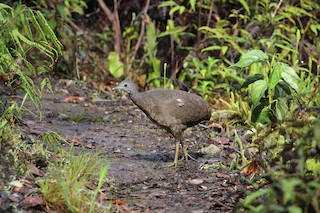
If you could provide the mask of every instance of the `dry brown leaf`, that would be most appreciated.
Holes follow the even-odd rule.
[[[30,191],[29,187],[25,186],[21,187],[14,187],[12,191],[15,192],[17,192],[23,194],[29,194],[30,192]]]
[[[223,145],[227,145],[230,144],[230,140],[228,138],[224,137],[220,138],[215,139],[216,142]]]
[[[89,149],[91,149],[95,148],[94,144],[92,143],[88,144],[85,146],[85,147]]]
[[[70,96],[60,101],[62,103],[79,103],[84,101],[85,99],[85,97],[77,96]]]
[[[78,147],[82,147],[82,143],[81,139],[77,137],[73,137],[71,141],[71,144],[74,146]]]
[[[31,173],[38,176],[42,177],[44,175],[42,171],[37,168],[34,164],[29,164],[27,167],[30,173]]]
[[[218,172],[216,173],[216,177],[221,178],[223,178],[226,179],[231,177],[227,174],[222,173]]]
[[[253,177],[254,175],[259,173],[259,165],[257,160],[255,159],[253,159],[251,163],[243,169],[242,170],[240,173],[245,175],[249,176],[249,175]]]
[[[114,199],[113,201],[112,199],[112,203],[118,205],[125,205],[125,202],[122,200],[118,199]]]
[[[23,202],[24,207],[31,208],[29,207],[34,207],[38,205],[43,205],[43,200],[41,196],[30,196],[26,198],[23,201]]]

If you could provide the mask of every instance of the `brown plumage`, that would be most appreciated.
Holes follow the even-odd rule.
[[[128,93],[130,98],[152,121],[172,134],[176,140],[176,149],[174,163],[177,167],[179,147],[181,143],[184,157],[187,160],[189,156],[183,144],[182,139],[182,133],[186,128],[194,126],[204,120],[209,120],[211,116],[211,110],[209,104],[199,96],[194,94],[179,90],[160,89],[156,89],[140,93],[132,82],[125,80],[113,89],[123,90]]]

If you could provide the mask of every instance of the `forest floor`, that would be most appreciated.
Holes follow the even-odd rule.
[[[41,121],[38,117],[27,113],[23,115],[24,130],[27,134],[38,135],[44,132],[54,131],[79,148],[84,148],[91,151],[98,150],[110,162],[107,177],[109,186],[104,191],[112,203],[112,212],[191,212],[195,213],[206,212],[232,212],[237,204],[243,197],[244,185],[240,174],[223,168],[228,166],[235,155],[236,150],[233,139],[227,138],[225,133],[221,129],[205,127],[216,121],[213,121],[186,130],[183,135],[190,153],[197,161],[191,160],[186,163],[180,160],[177,168],[167,166],[173,161],[175,145],[173,137],[165,131],[160,129],[154,124],[124,95],[107,92],[94,95],[89,89],[85,89],[71,81],[60,81],[53,84],[54,93],[45,92],[42,99],[43,111],[43,117]],[[203,148],[209,148],[212,144],[218,147],[218,153],[213,155],[198,153]],[[82,119],[72,119],[80,116]]]

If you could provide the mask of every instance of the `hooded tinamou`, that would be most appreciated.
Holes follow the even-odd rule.
[[[174,162],[175,167],[177,166],[180,144],[181,144],[185,160],[188,160],[189,155],[184,147],[181,136],[184,130],[197,124],[204,120],[209,120],[211,116],[211,110],[209,104],[199,96],[194,94],[179,90],[160,89],[156,89],[144,92],[139,92],[134,84],[128,80],[124,80],[119,85],[114,88],[114,90],[122,90],[128,93],[130,98],[152,121],[172,134],[176,140],[176,146]]]

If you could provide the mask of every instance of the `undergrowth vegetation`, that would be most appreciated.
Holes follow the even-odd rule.
[[[11,195],[13,187],[24,187],[24,182],[19,179],[19,175],[34,179],[31,173],[38,175],[37,181],[43,194],[44,204],[49,208],[69,210],[73,212],[93,212],[100,211],[101,207],[96,198],[105,181],[105,176],[108,169],[107,163],[100,157],[98,152],[94,154],[83,152],[77,153],[60,145],[66,141],[54,132],[44,133],[42,138],[35,138],[24,133],[23,128],[24,123],[22,118],[23,113],[27,111],[33,113],[30,108],[25,107],[25,103],[29,99],[37,111],[41,120],[42,114],[41,98],[44,88],[52,92],[51,84],[48,77],[43,77],[38,89],[32,78],[51,71],[58,57],[62,52],[62,46],[43,14],[39,11],[33,10],[19,2],[13,7],[0,3],[0,83],[1,106],[0,110],[0,171],[1,195],[6,196]],[[1,203],[0,211],[13,211],[13,207],[8,203]],[[23,91],[24,95],[21,101],[13,98],[19,90]],[[47,174],[43,178],[37,167],[47,167]],[[37,202],[35,197],[30,195],[30,203]],[[106,212],[106,205],[104,205],[102,210]],[[33,190],[32,194],[39,193]],[[94,183],[98,183],[97,187]]]
[[[0,130],[2,150],[6,155],[0,158],[8,161],[21,150],[21,139],[14,126],[22,115],[24,101],[29,97],[41,114],[41,91],[46,87],[51,89],[49,80],[45,77],[39,89],[35,87],[31,77],[46,73],[54,68],[55,72],[86,81],[100,88],[111,85],[124,78],[132,78],[140,87],[149,88],[166,87],[170,88],[179,87],[185,90],[195,90],[209,101],[217,109],[213,114],[212,122],[220,122],[230,138],[234,137],[239,150],[237,160],[230,163],[230,169],[246,171],[248,187],[247,196],[238,207],[240,211],[265,212],[320,212],[320,117],[320,81],[320,5],[315,1],[274,1],[270,0],[258,1],[245,0],[239,1],[192,0],[186,1],[141,1],[101,1],[93,2],[60,0],[48,3],[42,1],[28,5],[40,10],[32,10],[22,4],[8,5],[0,4],[0,34],[1,116]],[[74,197],[72,190],[76,191],[87,185],[89,180],[99,178],[90,176],[91,168],[87,168],[85,158],[89,160],[98,159],[98,155],[81,154],[78,156],[71,152],[67,162],[57,161],[48,165],[48,178],[39,182],[47,204],[77,212],[83,208],[81,199],[87,203],[85,210],[92,211],[94,204],[89,204],[94,196],[90,191],[85,197]],[[7,98],[19,88],[26,93],[21,105]],[[248,141],[241,141],[236,129],[245,129],[250,137]],[[84,180],[77,180],[80,185],[70,185],[82,171]],[[65,170],[76,169],[71,178],[64,175]],[[24,164],[18,164],[14,167],[21,172],[25,171]],[[97,170],[103,163],[94,164]],[[89,170],[77,171],[80,166]],[[57,176],[60,183],[54,181]],[[59,183],[60,192],[56,191]],[[100,175],[100,183],[104,179]],[[105,166],[102,173],[107,171]],[[50,194],[57,194],[53,198]]]

